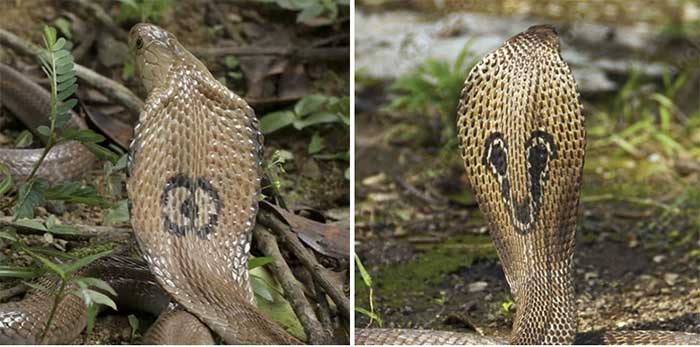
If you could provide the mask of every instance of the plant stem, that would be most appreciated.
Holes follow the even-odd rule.
[[[57,309],[63,297],[63,294],[67,281],[65,278],[61,278],[61,285],[54,299],[54,303],[52,307],[46,323],[45,327],[39,340],[41,344],[45,344],[45,338],[48,333]]]

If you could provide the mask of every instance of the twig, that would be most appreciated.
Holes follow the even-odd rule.
[[[313,256],[303,245],[296,235],[292,233],[289,226],[281,222],[275,215],[268,211],[262,210],[258,213],[258,221],[269,228],[279,236],[281,240],[307,269],[318,282],[337,306],[340,314],[348,320],[350,315],[349,301],[341,289],[332,282],[331,275],[327,269],[317,262]]]
[[[329,344],[330,336],[326,334],[320,323],[317,319],[314,311],[304,294],[301,285],[292,273],[289,267],[282,256],[274,236],[265,230],[258,224],[254,229],[254,237],[259,248],[266,256],[273,258],[273,262],[269,264],[271,270],[282,287],[293,309],[303,326],[306,333],[309,338],[309,342],[313,344]]]
[[[135,95],[127,88],[121,84],[113,80],[103,76],[86,67],[76,63],[75,66],[76,75],[90,86],[102,92],[111,100],[122,105],[134,116],[138,116],[144,104],[142,100]],[[21,54],[35,58],[44,51],[39,47],[18,37],[12,33],[0,28],[0,44],[6,45],[15,50]]]
[[[125,42],[128,40],[128,36],[126,32],[118,26],[106,12],[103,8],[99,6],[96,2],[85,0],[75,0],[73,3],[82,10],[88,15],[92,15],[94,19],[96,19],[99,24],[106,29],[117,39]]]
[[[114,240],[127,239],[132,238],[132,230],[129,228],[121,228],[101,226],[79,225],[70,225],[80,233],[76,234],[61,234],[56,236],[67,239],[84,239],[96,237],[102,237],[107,236]],[[14,227],[18,232],[26,234],[43,234],[47,231],[23,225],[18,225],[13,222],[13,217],[9,216],[4,217],[0,217],[0,227]],[[42,224],[45,221],[39,220]]]
[[[593,203],[603,201],[614,201],[625,202],[645,206],[650,206],[654,207],[659,208],[672,213],[676,213],[679,211],[678,208],[671,205],[664,204],[664,203],[655,201],[650,198],[641,198],[620,196],[612,194],[601,194],[603,195],[585,196],[580,198],[581,203]]]
[[[310,60],[317,60],[338,61],[347,60],[349,56],[349,47],[310,48],[276,47],[265,47],[247,46],[243,47],[229,46],[222,46],[220,47],[194,47],[191,52],[196,56],[202,58],[212,58],[229,55],[246,56],[287,56]]]
[[[327,300],[326,294],[323,290],[318,281],[314,280],[314,286],[316,297],[316,301],[318,304],[317,310],[316,310],[319,320],[325,329],[326,333],[330,336],[332,336],[333,328],[333,324],[331,318],[331,312],[329,304]]]
[[[394,176],[394,180],[403,188],[409,193],[413,195],[429,205],[436,207],[440,206],[444,207],[449,202],[445,199],[438,199],[433,197],[429,194],[421,191],[411,185],[405,180],[397,174]]]
[[[30,288],[26,285],[27,284],[21,283],[19,284],[14,286],[3,290],[0,290],[0,301],[5,301],[9,299],[25,292]]]

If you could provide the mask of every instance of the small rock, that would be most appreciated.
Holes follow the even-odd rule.
[[[586,272],[584,276],[585,280],[588,281],[592,279],[598,278],[599,277],[598,273],[594,272]]]
[[[371,186],[381,184],[385,182],[386,180],[386,176],[383,172],[376,175],[370,176],[362,180],[362,184],[366,186]]]
[[[486,289],[488,285],[488,283],[484,281],[477,281],[479,282],[474,282],[469,284],[468,287],[468,291],[471,293],[478,292],[482,291]]]
[[[121,339],[124,340],[129,341],[131,338],[131,327],[122,329],[121,334]]]
[[[658,264],[659,263],[663,262],[666,258],[666,256],[664,255],[657,255],[653,257],[653,261]]]
[[[679,277],[679,275],[674,273],[666,273],[664,276],[664,280],[667,284],[671,286],[675,285],[676,282]]]

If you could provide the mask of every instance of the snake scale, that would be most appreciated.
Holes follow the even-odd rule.
[[[209,328],[228,344],[298,344],[302,343],[268,318],[256,307],[247,269],[252,230],[257,212],[261,178],[262,138],[254,112],[246,102],[218,82],[203,64],[182,46],[172,34],[155,25],[137,24],[129,33],[129,47],[135,59],[136,73],[148,93],[145,109],[141,112],[129,153],[129,177],[127,183],[132,225],[138,243],[150,270],[135,275],[116,266],[111,270],[105,270],[110,261],[102,261],[84,271],[99,278],[112,271],[111,284],[119,289],[119,283],[134,280],[126,292],[117,290],[130,303],[139,285],[149,288],[146,297],[149,302],[162,302],[162,297],[173,298],[177,305],[161,305],[148,311],[162,314],[144,338],[144,342],[174,344],[213,343]],[[34,290],[21,301],[0,305],[0,343],[36,343],[52,303],[51,291]],[[85,327],[84,304],[75,295],[68,295],[60,307],[52,329],[44,342],[59,344],[71,342]],[[43,278],[48,289],[55,288],[57,280]],[[155,282],[166,294],[153,290]]]
[[[50,93],[19,72],[4,64],[0,64],[0,104],[8,108],[32,130],[39,139],[46,140],[35,130],[41,125],[47,125],[45,116],[50,113]],[[81,144],[75,141],[57,144],[48,154],[43,164],[39,169],[37,174],[53,183],[76,178],[84,173],[85,169],[93,166],[97,159],[90,151]],[[14,180],[24,180],[30,174],[34,164],[41,156],[43,149],[14,149],[0,148],[0,163],[5,164]],[[71,119],[67,126],[85,128],[85,122],[71,111]]]
[[[552,26],[538,25],[512,37],[473,67],[466,80],[460,97],[458,131],[461,154],[467,174],[482,213],[486,219],[517,308],[509,341],[513,344],[568,344],[572,343],[621,344],[700,344],[700,335],[678,332],[656,331],[614,331],[598,333],[577,334],[574,286],[572,277],[576,221],[585,151],[584,118],[576,90],[576,84],[568,66],[561,58],[557,33]],[[503,344],[507,339],[441,331],[395,329],[356,329],[356,344]]]

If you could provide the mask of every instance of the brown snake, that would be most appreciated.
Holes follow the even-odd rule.
[[[535,26],[507,40],[504,45],[482,59],[470,72],[461,94],[458,127],[461,155],[481,211],[486,219],[517,308],[510,338],[512,344],[568,344],[572,343],[621,344],[700,344],[700,335],[678,332],[656,331],[614,331],[599,333],[577,334],[574,287],[572,278],[576,220],[585,150],[584,121],[574,79],[567,64],[560,57],[558,36],[552,26]],[[356,329],[356,344],[503,344],[504,338],[425,330],[381,329]]]
[[[45,125],[46,116],[50,113],[50,93],[22,74],[8,66],[0,63],[0,103],[9,109],[27,125],[40,139],[45,140],[36,130],[38,126]],[[85,170],[93,166],[97,159],[87,148],[75,141],[57,144],[49,153],[36,175],[54,183],[76,178],[85,172]],[[28,177],[35,162],[39,160],[43,149],[14,149],[0,148],[0,163],[7,166],[13,179],[22,180]],[[74,126],[85,128],[85,122],[72,112],[71,120],[66,126]]]
[[[128,191],[133,229],[141,250],[155,281],[181,306],[162,315],[143,339],[149,343],[213,343],[203,323],[229,344],[298,344],[302,343],[268,318],[255,306],[247,268],[252,229],[255,223],[260,187],[262,151],[262,138],[254,112],[246,102],[218,82],[203,64],[184,48],[173,35],[155,25],[139,24],[133,27],[129,35],[129,46],[135,58],[136,72],[149,95],[139,120],[130,150]],[[39,312],[41,305],[25,306],[26,300],[46,300],[47,294],[34,291],[21,302],[0,305],[0,343],[36,343],[36,335],[47,314]],[[70,308],[61,308],[52,333],[45,343],[70,343],[84,327],[84,313],[76,313]],[[84,303],[71,299],[72,306],[84,311]],[[44,310],[51,305],[43,301]],[[21,309],[21,317],[13,313]],[[93,273],[92,267],[86,272]]]

